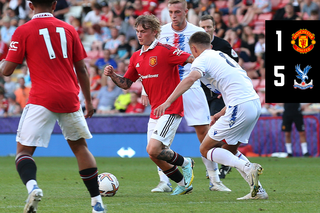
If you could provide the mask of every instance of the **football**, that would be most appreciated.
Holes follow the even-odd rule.
[[[109,173],[102,173],[98,175],[98,180],[100,195],[103,197],[109,197],[114,196],[119,188],[119,183],[117,179],[113,174]]]

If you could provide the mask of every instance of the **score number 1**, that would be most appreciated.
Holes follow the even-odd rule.
[[[285,66],[281,65],[277,66],[274,66],[274,75],[275,77],[279,77],[280,78],[280,82],[279,80],[274,80],[274,85],[278,87],[280,87],[284,86],[285,81],[284,77],[286,76],[282,73],[277,72],[280,70],[284,70],[285,68]],[[277,30],[276,32],[278,40],[278,43],[277,48],[278,52],[281,52],[282,50],[282,44],[281,40],[282,42],[281,36],[282,38],[282,32],[281,30]]]

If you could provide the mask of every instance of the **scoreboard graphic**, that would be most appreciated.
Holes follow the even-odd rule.
[[[320,103],[320,21],[289,21],[271,20],[266,22],[266,48],[265,57],[266,79],[266,103]]]

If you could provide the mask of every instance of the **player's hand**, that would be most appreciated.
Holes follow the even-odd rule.
[[[211,119],[210,126],[211,126],[216,123],[217,120],[221,117],[220,113],[216,113],[213,117],[212,115],[212,121]]]
[[[154,114],[156,117],[160,117],[165,113],[166,109],[167,109],[169,108],[171,104],[170,104],[166,102],[165,102],[159,106],[154,110]]]
[[[114,67],[113,69],[112,65],[109,65],[105,67],[104,70],[104,75],[109,76],[111,76],[114,72]]]
[[[149,101],[148,96],[144,95],[141,95],[141,101],[142,105],[147,106],[149,105]]]
[[[84,115],[86,119],[87,118],[91,118],[94,113],[94,108],[92,104],[93,103],[89,103],[85,102],[86,114]]]

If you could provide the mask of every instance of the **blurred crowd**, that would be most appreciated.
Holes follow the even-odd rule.
[[[135,82],[129,90],[123,90],[119,88],[107,77],[102,74],[105,65],[112,65],[121,76],[126,72],[131,54],[141,48],[136,37],[134,26],[135,20],[141,14],[155,14],[163,24],[171,22],[167,5],[168,0],[58,0],[57,7],[54,13],[55,17],[67,22],[75,27],[81,39],[88,56],[85,60],[90,77],[93,101],[97,114],[130,113],[150,113],[150,107],[144,107],[140,102],[141,91],[142,87],[141,82]],[[281,104],[275,104],[265,103],[265,68],[264,64],[265,40],[265,20],[319,20],[320,0],[187,0],[188,6],[188,21],[198,26],[200,17],[208,14],[214,17],[215,25],[215,35],[228,41],[239,56],[239,63],[247,72],[260,98],[264,113],[279,115],[283,109]],[[30,78],[27,65],[23,63],[11,78],[0,75],[0,116],[6,116],[19,115],[27,102],[31,86]],[[12,35],[17,27],[29,21],[33,15],[29,8],[27,0],[0,0],[0,60],[5,59]],[[319,112],[319,103],[305,106],[304,111],[313,112]],[[83,105],[83,98],[80,92],[79,97]]]

